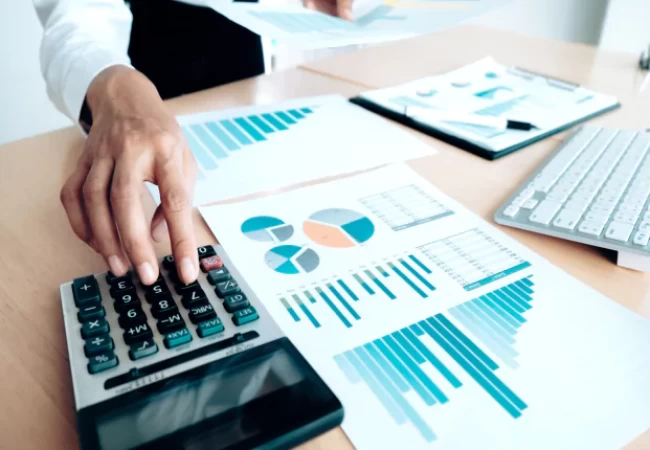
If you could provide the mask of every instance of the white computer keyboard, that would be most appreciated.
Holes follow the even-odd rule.
[[[647,201],[650,191],[650,132],[601,128],[585,126],[568,138],[563,144],[529,180],[523,184],[495,214],[495,221],[502,224],[583,243],[619,251],[619,264],[641,270],[650,270],[650,206]]]

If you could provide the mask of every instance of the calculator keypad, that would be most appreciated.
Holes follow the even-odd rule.
[[[167,349],[175,349],[193,341],[192,327],[200,340],[223,332],[226,328],[221,318],[200,283],[196,281],[188,285],[179,280],[173,256],[169,255],[162,260],[162,267],[166,270],[170,285],[162,275],[155,283],[149,286],[142,285],[147,304],[141,301],[131,272],[120,278],[108,271],[106,278],[121,331],[116,332],[118,339],[114,341],[107,318],[98,283],[94,276],[83,277],[74,280],[72,288],[82,337],[84,341],[84,353],[88,359],[88,370],[91,375],[119,366],[119,360],[115,353],[116,346],[128,346],[128,355],[131,360],[136,361],[155,355],[160,351],[157,342],[159,338]],[[251,305],[212,246],[198,247],[201,270],[219,298],[223,300],[222,307],[231,317],[232,323],[237,326],[252,322],[259,318],[257,311]]]

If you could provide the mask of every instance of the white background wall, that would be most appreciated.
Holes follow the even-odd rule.
[[[600,44],[603,48],[615,50],[634,52],[641,52],[641,49],[647,49],[650,42],[650,0],[609,0],[609,5],[606,16],[601,37]]]
[[[68,125],[69,120],[53,108],[47,98],[38,63],[38,51],[42,31],[32,7],[31,0],[0,0],[0,144]],[[597,44],[599,40],[608,0],[516,0],[472,22],[544,37]],[[643,38],[636,36],[650,33],[650,0],[611,0],[612,6],[603,37],[608,46],[636,52],[648,42],[636,43],[642,40],[650,40],[650,36]],[[644,10],[648,18],[646,27],[639,25]],[[631,22],[636,23],[634,31],[629,31]],[[300,63],[293,58],[291,62]]]
[[[38,56],[42,29],[30,0],[0,0],[0,144],[68,125],[72,123],[54,108],[47,97],[44,83],[41,76]]]

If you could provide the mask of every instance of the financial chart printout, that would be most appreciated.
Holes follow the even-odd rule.
[[[461,206],[404,165],[393,165],[355,176],[252,201],[200,208],[203,216],[240,271],[285,332],[341,399],[346,412],[343,428],[357,449],[618,449],[647,429],[650,424],[650,352],[650,322],[585,286]]]

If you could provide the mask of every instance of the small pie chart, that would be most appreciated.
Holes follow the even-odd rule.
[[[277,218],[270,216],[257,216],[247,219],[241,226],[241,230],[244,235],[253,240],[263,242],[281,242],[291,238],[294,232],[293,226],[288,224]]]
[[[319,211],[313,214],[304,222],[303,229],[304,233],[314,242],[327,247],[340,248],[348,248],[357,246],[366,242],[374,235],[375,227],[372,221],[364,215],[352,210],[340,208],[333,208]]]
[[[265,262],[271,269],[279,273],[286,274],[293,274],[308,273],[313,271],[318,267],[320,260],[318,254],[313,250],[309,248],[292,245],[281,245],[273,248],[268,251],[265,256]]]

